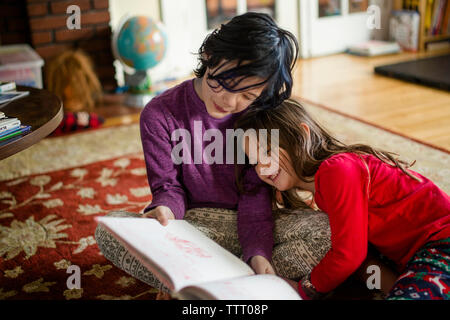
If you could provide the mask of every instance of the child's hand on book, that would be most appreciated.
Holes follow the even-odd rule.
[[[259,255],[252,257],[250,260],[250,264],[252,268],[255,272],[257,274],[274,274],[275,276],[275,272],[272,266],[268,260],[265,257]]]
[[[171,210],[171,209],[165,206],[159,206],[143,214],[142,217],[154,218],[158,220],[159,221],[161,225],[165,226],[168,224],[168,220],[172,220],[176,218]]]

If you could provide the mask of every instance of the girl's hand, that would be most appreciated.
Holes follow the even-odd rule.
[[[274,274],[275,276],[275,272],[269,261],[264,257],[259,255],[255,256],[253,256],[250,261],[250,264],[252,268],[255,272],[257,274]]]
[[[171,209],[165,206],[159,206],[143,214],[142,217],[147,218],[153,218],[157,219],[160,223],[161,225],[165,226],[168,224],[168,220],[172,220],[176,219]]]

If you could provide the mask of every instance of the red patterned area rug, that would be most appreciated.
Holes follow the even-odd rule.
[[[154,299],[156,291],[111,265],[100,253],[94,238],[96,224],[93,218],[113,210],[141,211],[152,199],[146,177],[145,164],[141,153],[110,160],[102,161],[80,167],[29,176],[2,182],[0,184],[0,299]],[[70,265],[79,266],[81,273],[80,289],[68,289],[67,282],[74,283],[70,278],[73,272],[66,273]]]
[[[94,218],[114,210],[141,211],[152,198],[147,181],[138,125],[133,124],[43,140],[30,148],[0,162],[0,299],[16,300],[21,299],[55,299],[60,300],[87,299],[91,300],[106,299],[155,299],[156,291],[115,267],[101,255],[94,239],[96,225]],[[416,160],[415,170],[429,177],[448,193],[450,189],[450,158],[449,154],[388,132],[312,105],[306,105],[309,111],[341,140],[347,143],[365,143],[398,153],[406,160]],[[81,274],[80,289],[68,289],[67,283],[72,274],[66,272],[70,266],[79,266]],[[366,298],[356,286],[348,286],[350,294],[341,296]]]

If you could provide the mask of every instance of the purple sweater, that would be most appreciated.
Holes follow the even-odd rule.
[[[152,191],[153,201],[144,211],[148,211],[158,206],[166,206],[170,208],[177,219],[183,219],[186,210],[193,208],[205,207],[230,209],[238,211],[238,234],[245,261],[256,255],[261,255],[271,260],[273,241],[273,225],[270,194],[270,188],[259,179],[254,169],[249,170],[244,178],[244,186],[251,188],[256,192],[239,194],[235,182],[234,164],[226,164],[226,144],[224,140],[223,154],[224,164],[206,164],[204,160],[201,164],[194,164],[194,121],[202,121],[202,136],[203,151],[211,142],[203,140],[203,133],[209,129],[219,129],[225,139],[226,135],[225,129],[233,129],[234,122],[242,113],[229,115],[221,119],[215,119],[209,115],[204,104],[195,91],[193,79],[186,81],[156,97],[149,102],[142,112],[140,118],[140,128],[149,184]],[[181,140],[175,141],[171,139],[173,131],[182,128],[188,130],[192,137],[192,164],[175,164],[171,157],[172,150]]]

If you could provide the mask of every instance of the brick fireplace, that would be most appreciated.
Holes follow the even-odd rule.
[[[2,0],[0,4],[0,41],[2,45],[22,43],[29,43],[46,62],[56,55],[67,49],[77,47],[83,49],[93,60],[96,72],[105,90],[110,91],[116,87],[114,60],[111,48],[111,35],[109,5],[109,0],[75,0],[71,1],[63,0]],[[81,12],[81,29],[68,30],[66,23],[70,15],[66,13],[68,5],[78,5]]]

